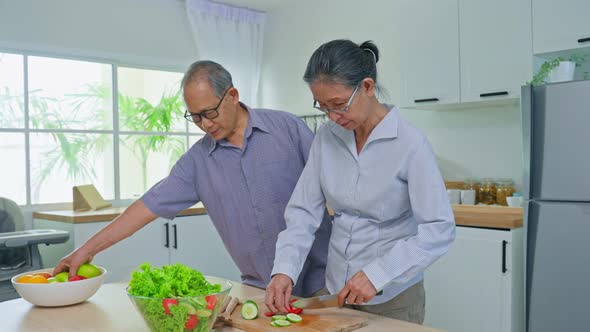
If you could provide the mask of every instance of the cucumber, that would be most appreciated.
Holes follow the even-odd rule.
[[[275,315],[271,317],[272,321],[281,320],[287,320],[287,317],[283,315]]]
[[[287,320],[290,322],[294,323],[298,323],[302,321],[302,317],[296,314],[292,313],[288,313],[286,316]]]
[[[211,316],[212,314],[212,312],[210,310],[206,309],[199,309],[201,310],[197,310],[196,313],[197,317],[202,318],[207,318]]]
[[[286,327],[292,324],[289,321],[285,320],[276,320],[272,322],[278,327]]]
[[[248,300],[243,303],[243,304],[241,308],[241,312],[242,318],[247,319],[245,320],[250,320],[254,319],[258,317],[258,307],[257,305],[254,301]]]
[[[187,309],[187,313],[190,315],[192,314],[196,314],[197,312],[197,311],[191,304],[184,302],[180,302],[179,305]]]

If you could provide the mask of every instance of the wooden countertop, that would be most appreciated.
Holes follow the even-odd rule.
[[[43,211],[33,212],[33,218],[72,223],[102,222],[107,221],[112,221],[122,213],[127,207],[115,207],[113,208],[108,208],[95,211],[89,211],[79,212],[71,210]],[[182,216],[206,214],[206,211],[202,204],[198,204],[182,211],[177,215]]]
[[[478,205],[457,205],[453,204],[452,206],[455,217],[456,225],[460,226],[483,227],[488,228],[511,229],[523,227],[523,208],[514,207]]]
[[[452,205],[457,226],[485,227],[489,228],[510,229],[522,227],[523,223],[523,215],[522,208],[506,207],[501,206],[465,205]],[[73,223],[99,222],[110,221],[114,219],[124,211],[126,207],[119,207],[117,208],[111,208],[95,211],[76,212],[69,210],[34,212],[33,217],[37,219],[41,219]],[[188,209],[182,211],[178,216],[206,214],[205,208],[201,205],[196,205]]]
[[[9,331],[32,332],[30,331],[56,332],[83,331],[87,332],[100,331],[149,331],[147,326],[127,296],[125,291],[126,283],[103,284],[96,294],[87,301],[76,305],[51,308],[34,306],[22,299],[17,299],[0,303],[0,312],[2,312],[2,331]],[[383,332],[387,331],[406,332],[435,332],[439,330],[423,326],[357,311],[353,313],[369,317],[369,325],[355,331],[362,332]],[[235,283],[229,295],[244,299],[264,296],[263,290],[237,283]],[[243,330],[227,326],[215,331],[231,332]]]

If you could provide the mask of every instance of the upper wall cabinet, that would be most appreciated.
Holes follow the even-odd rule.
[[[399,49],[402,67],[401,72],[402,77],[401,106],[415,108],[429,108],[447,104],[518,98],[520,94],[520,86],[530,79],[532,66],[530,0],[404,0],[400,2],[398,28],[402,35]]]
[[[532,0],[533,25],[533,49],[535,54],[558,51],[590,46],[590,21],[589,17],[590,9],[590,1],[586,0],[564,0],[560,1],[550,0]]]
[[[401,34],[399,52],[401,64],[402,87],[401,85],[402,106],[416,106],[442,103],[449,104],[460,102],[459,87],[459,50],[457,0],[400,0],[398,27]]]
[[[532,78],[532,53],[530,7],[530,0],[459,0],[459,20],[461,75],[461,102],[470,102],[502,98],[516,98],[520,96],[520,87]]]

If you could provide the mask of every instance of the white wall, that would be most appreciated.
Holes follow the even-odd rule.
[[[184,2],[176,0],[103,0],[99,1],[81,0],[53,0],[49,1],[21,0],[0,0],[0,51],[11,49],[19,51],[23,50],[40,52],[44,54],[71,55],[109,60],[125,64],[141,65],[163,69],[175,69],[184,71],[189,64],[196,60],[197,52],[184,7]]]
[[[389,27],[401,14],[396,9],[395,0],[374,0],[361,5],[358,1],[344,0],[298,0],[270,10],[267,19],[260,97],[262,106],[289,111],[301,115],[314,113],[311,94],[301,79],[308,59],[318,46],[332,39],[345,38],[358,42],[374,40],[382,53],[378,66],[379,80],[389,93],[389,98],[381,98],[382,101],[395,104],[400,91],[399,60],[396,56],[396,44],[401,33],[411,33],[411,31],[397,31]],[[404,116],[427,134],[435,149],[443,176],[449,180],[459,180],[471,177],[513,178],[520,186],[522,182],[522,146],[521,142],[519,106],[516,102],[512,105],[494,108],[456,109],[441,111],[401,110]]]

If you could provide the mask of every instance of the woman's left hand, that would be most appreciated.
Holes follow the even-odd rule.
[[[371,282],[363,271],[359,271],[348,281],[340,292],[338,296],[338,302],[341,307],[346,303],[349,304],[355,304],[359,305],[367,302],[371,300],[376,294],[377,290]]]

